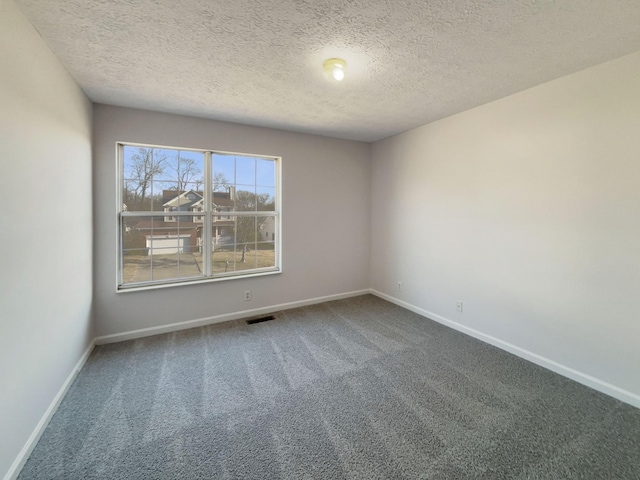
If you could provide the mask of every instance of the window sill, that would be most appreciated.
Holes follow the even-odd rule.
[[[231,274],[226,276],[221,276],[209,278],[188,279],[180,280],[174,280],[164,283],[147,283],[135,284],[124,286],[118,286],[116,289],[116,293],[125,293],[136,292],[168,288],[180,287],[210,283],[233,280],[237,280],[265,276],[279,274],[283,272],[279,267],[275,269],[266,270],[240,275],[235,275]]]

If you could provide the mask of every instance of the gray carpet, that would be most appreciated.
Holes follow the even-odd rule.
[[[373,296],[365,296],[277,313],[276,320],[251,326],[239,321],[97,347],[65,398],[20,475],[19,479],[403,479],[497,479],[640,478],[640,410],[632,407]]]

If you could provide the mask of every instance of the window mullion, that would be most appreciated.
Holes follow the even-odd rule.
[[[203,196],[205,216],[204,216],[202,237],[203,249],[203,273],[206,278],[212,276],[212,251],[213,247],[212,230],[212,211],[213,207],[212,196],[212,152],[205,152],[204,167],[204,189]]]
[[[122,214],[124,210],[124,193],[123,191],[125,183],[124,176],[124,163],[123,159],[124,155],[124,148],[122,144],[117,144],[117,154],[118,158],[117,167],[117,173],[116,173],[118,185],[116,197],[116,204],[117,212],[119,212],[119,227],[116,233],[117,249],[117,256],[119,268],[117,274],[117,286],[124,284],[124,245],[123,241],[124,223],[124,219]]]

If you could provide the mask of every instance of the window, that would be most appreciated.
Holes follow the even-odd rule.
[[[280,232],[279,158],[200,150],[118,143],[119,180],[118,245],[118,290],[157,285],[168,285],[280,272],[280,237],[274,233],[270,237],[263,232]]]

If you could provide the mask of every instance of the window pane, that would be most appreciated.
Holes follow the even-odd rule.
[[[257,218],[258,233],[256,241],[261,242],[271,242],[275,241],[275,217],[271,216],[261,216]]]
[[[258,186],[275,187],[275,160],[271,159],[264,159],[258,158],[256,170],[257,174],[256,183]]]
[[[236,260],[236,271],[252,270],[256,268],[256,256],[255,243],[243,243],[236,245],[236,250],[235,254]]]
[[[142,219],[139,223],[141,231],[146,232],[146,244],[151,261],[151,280],[157,281],[175,278],[177,273],[177,249],[179,241],[177,235],[178,222],[177,217],[148,217]]]
[[[250,270],[259,268],[258,261],[259,254],[257,244],[260,239],[259,222],[265,222],[265,217],[249,216],[240,216],[228,217],[221,215],[213,215],[213,221],[215,242],[212,257],[212,269],[214,275]]]
[[[238,185],[255,185],[256,181],[256,159],[252,157],[235,156],[236,170],[236,178],[235,183]]]
[[[165,205],[179,195],[177,183],[164,181],[153,181],[151,211],[171,211],[170,205]]]
[[[121,217],[121,244],[124,250],[134,250],[146,248],[146,243],[144,235],[139,229],[138,226],[141,217]]]
[[[225,215],[213,215],[212,218],[212,274],[217,275],[234,272],[235,270],[235,222],[232,217]]]
[[[246,217],[236,216],[235,229],[236,244],[241,246],[245,244],[252,246],[258,241],[257,234],[257,228],[256,217],[252,216]]]
[[[257,207],[257,201],[255,191],[255,189],[250,187],[237,187],[237,190],[235,192],[235,209],[238,211],[256,211]]]
[[[264,268],[275,267],[275,242],[259,242],[257,245],[256,256],[257,268]]]
[[[177,245],[177,253],[184,254],[190,254],[198,249],[198,238],[201,233],[201,226],[194,221],[194,215],[177,216],[177,229],[170,232],[170,235],[177,237],[178,240]]]
[[[167,168],[166,159],[166,154],[156,149],[130,146],[123,146],[123,202],[129,211],[146,211],[151,210],[151,205],[153,194],[153,182],[157,180],[168,179],[164,177],[164,173]],[[157,191],[156,196],[161,192]]]
[[[215,248],[212,254],[212,274],[217,275],[228,273],[231,273],[235,271],[235,248],[233,243]]]
[[[176,183],[168,182],[154,181],[152,185],[151,198],[151,211],[164,211],[164,203],[174,197],[177,191],[177,187]]]
[[[234,209],[235,187],[229,187],[222,190],[213,191],[211,197],[214,212],[221,212],[230,211]]]
[[[176,221],[177,216],[173,213],[182,212],[202,212],[204,209],[203,192],[198,190],[198,184],[193,183],[189,183],[182,186],[186,189],[184,190],[163,190],[162,203],[162,210],[166,213],[165,222]]]
[[[173,247],[161,247],[164,243],[154,239],[151,258],[152,270],[152,280],[157,281],[175,279],[178,275],[178,255]]]
[[[180,207],[180,211],[189,212],[199,214],[192,217],[182,217],[185,222],[189,221],[194,224],[202,225],[204,221],[204,209],[205,211],[204,198],[203,185],[197,182],[195,183],[187,183],[185,186],[185,190],[182,195],[182,199]]]
[[[174,182],[178,182],[178,151],[173,149],[153,148],[142,148],[139,153],[145,160],[148,164],[153,166],[153,174],[154,180],[161,180]]]
[[[151,226],[150,217],[141,217],[121,217],[121,230],[120,228],[122,251],[122,279],[123,283],[133,283],[151,281],[151,259],[148,254],[147,241],[147,234]]]
[[[198,259],[193,255],[199,253],[199,238],[201,234],[201,226],[194,222],[194,215],[175,215],[176,221],[170,224],[164,224],[162,229],[158,228],[154,230],[154,235],[152,247],[153,261],[153,274],[154,280],[164,280],[175,278],[195,277],[202,276],[202,270],[198,263]]]
[[[204,180],[203,176],[204,168],[204,154],[200,152],[196,152],[164,149],[166,150],[156,150],[156,155],[163,158],[159,174],[154,175],[154,180],[165,182],[171,184],[171,188],[179,191],[183,191],[187,189],[187,184],[192,184],[203,185]]]
[[[158,171],[154,176],[154,180],[159,181],[165,181],[175,183],[177,184],[178,180],[178,158],[177,151],[169,150],[152,149],[152,153],[154,160],[158,166]]]
[[[234,156],[219,154],[212,154],[212,185],[214,191],[225,191],[229,185],[236,183],[235,178],[235,161]]]
[[[130,202],[145,205],[142,210],[150,210],[146,205],[151,195],[157,200],[164,190],[172,190],[183,191],[187,189],[187,184],[203,185],[204,159],[204,153],[169,149],[137,148],[125,146],[124,176],[125,196]],[[153,185],[160,181],[165,185]],[[129,197],[134,197],[136,202],[132,201]]]
[[[123,251],[123,270],[122,274],[123,278],[123,284],[142,282],[147,282],[151,280],[151,259],[148,255],[147,248],[141,249],[129,249]]]
[[[195,253],[191,252],[178,253],[178,278],[198,277],[202,277],[201,259]]]
[[[257,187],[257,210],[262,211],[275,211],[275,187]]]
[[[204,262],[203,264],[204,259],[203,256],[202,251],[199,247],[199,249],[193,252],[192,255],[200,276],[204,277]]]
[[[212,215],[212,237],[213,251],[224,248],[229,248],[233,246],[234,242],[234,231],[235,223],[231,216],[225,215]]]
[[[135,217],[123,217],[122,239],[123,251],[123,283],[130,283],[166,280],[174,278],[195,277],[202,276],[202,262],[201,247],[202,225],[195,221],[196,215],[173,215],[170,221],[166,221],[166,217],[139,216]]]
[[[204,154],[200,152],[182,151],[177,151],[177,172],[178,190],[187,190],[192,189],[201,191],[204,183]]]

